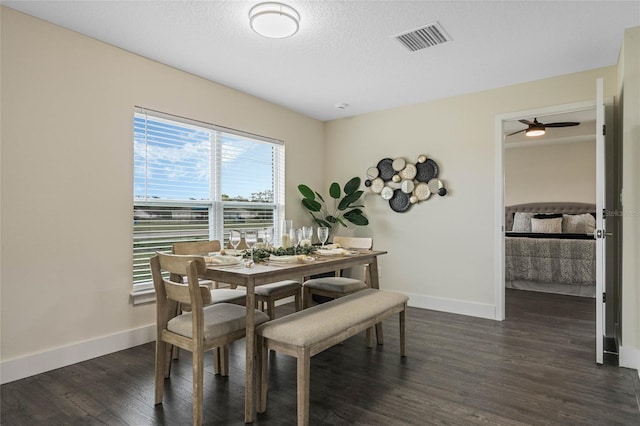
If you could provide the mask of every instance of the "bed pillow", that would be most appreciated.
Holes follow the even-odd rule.
[[[562,228],[562,232],[567,233],[593,233],[595,229],[595,219],[591,213],[587,213],[585,214],[571,215],[565,214],[563,215]]]
[[[523,212],[515,212],[513,219],[512,232],[526,232],[531,233],[531,220],[535,213]]]
[[[543,219],[531,218],[531,232],[536,233],[562,233],[562,224],[563,218],[559,217],[560,218],[553,218]]]

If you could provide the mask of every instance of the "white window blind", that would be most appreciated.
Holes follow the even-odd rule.
[[[133,275],[134,291],[152,287],[148,260],[157,251],[170,252],[173,242],[216,239],[226,244],[229,229],[256,229],[275,226],[284,216],[284,144],[280,141],[153,111],[141,109],[134,114],[134,136]]]

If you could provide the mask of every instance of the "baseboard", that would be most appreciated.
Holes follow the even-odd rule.
[[[156,331],[155,324],[97,338],[83,341],[41,352],[7,360],[0,361],[0,385],[66,366],[150,342],[155,340]]]
[[[441,298],[408,293],[406,293],[409,298],[408,306],[445,312],[495,320],[495,305],[477,303],[452,299]]]
[[[621,345],[619,349],[619,366],[638,370],[640,375],[640,349],[632,347],[625,347]]]

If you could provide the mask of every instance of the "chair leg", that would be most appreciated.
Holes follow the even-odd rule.
[[[156,344],[155,365],[155,404],[159,404],[162,403],[163,395],[163,391],[165,375],[166,366],[167,350],[167,345],[165,341],[157,340]]]
[[[193,425],[202,425],[203,415],[203,355],[202,350],[194,350],[193,353]]]
[[[310,305],[311,294],[310,289],[303,286],[302,290],[303,296],[303,309],[305,309],[309,307]]]
[[[298,426],[309,426],[309,416],[310,372],[310,353],[308,349],[299,349],[297,356],[297,422]]]
[[[301,297],[301,292],[299,291],[295,293],[294,298],[295,311],[297,312],[303,309]]]
[[[267,306],[267,316],[268,316],[270,320],[275,319],[275,302],[273,298],[269,297],[266,302]]]
[[[400,340],[401,356],[406,358],[407,354],[407,341],[406,336],[407,332],[406,325],[406,305],[404,310],[399,313],[400,333]]]
[[[222,373],[221,360],[222,357],[220,351],[220,347],[217,347],[213,349],[214,374],[218,375]]]

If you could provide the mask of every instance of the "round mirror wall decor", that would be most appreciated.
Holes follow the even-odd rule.
[[[383,199],[388,201],[391,209],[396,212],[407,212],[411,206],[433,198],[432,195],[444,196],[448,193],[444,183],[439,177],[439,167],[436,161],[423,154],[419,154],[415,162],[411,162],[402,157],[381,159],[376,166],[369,167],[366,172],[367,178],[365,184],[372,193],[380,195]]]

